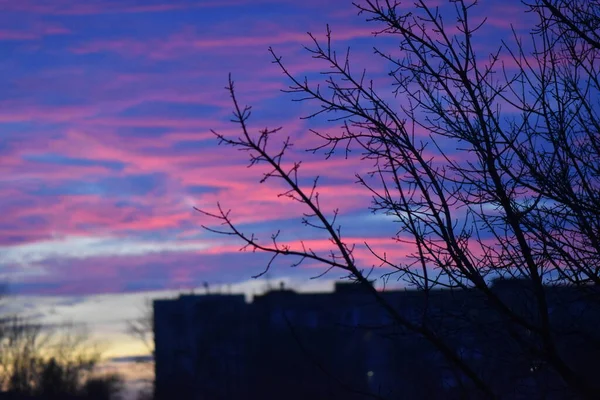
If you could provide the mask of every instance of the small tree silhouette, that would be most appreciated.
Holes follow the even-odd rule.
[[[100,354],[90,346],[85,332],[77,331],[73,325],[67,324],[55,327],[47,327],[20,316],[3,317],[0,326],[0,379],[2,389],[11,393],[18,398],[36,398],[48,400],[83,399],[87,398],[102,399],[116,398],[123,386],[122,379],[117,375],[110,375],[105,377],[93,376],[94,370],[100,359]]]

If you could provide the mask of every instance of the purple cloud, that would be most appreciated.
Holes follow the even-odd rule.
[[[373,55],[371,33],[379,28],[360,17],[350,3],[310,1],[211,2],[186,0],[149,2],[101,0],[78,2],[63,0],[0,0],[0,45],[5,56],[0,64],[2,91],[0,95],[0,210],[0,275],[24,294],[79,294],[160,289],[197,285],[203,281],[242,281],[264,268],[265,257],[238,252],[239,243],[224,243],[200,230],[200,223],[211,223],[193,211],[192,206],[210,209],[219,201],[233,212],[234,219],[250,230],[267,236],[278,227],[287,228],[289,245],[298,246],[301,239],[325,253],[330,243],[298,224],[304,209],[277,194],[285,190],[281,184],[257,184],[265,169],[247,167],[247,155],[218,145],[210,129],[231,137],[240,133],[231,122],[231,100],[224,89],[229,71],[233,73],[242,102],[254,105],[251,129],[284,126],[276,142],[290,136],[297,146],[287,162],[302,160],[303,185],[320,174],[321,205],[328,211],[339,208],[351,240],[361,246],[366,236],[375,247],[400,260],[413,250],[391,240],[383,221],[365,217],[371,196],[355,184],[354,173],[366,174],[373,166],[360,160],[360,154],[337,154],[329,161],[301,150],[318,144],[308,128],[340,129],[322,120],[308,121],[298,119],[314,110],[308,104],[291,102],[293,96],[279,92],[288,84],[266,49],[271,45],[294,74],[316,78],[324,67],[301,47],[310,44],[309,30],[322,40],[327,22],[331,25],[334,46],[341,52],[351,45],[351,59],[358,70],[365,68],[381,87],[389,86],[388,63]],[[480,7],[482,15],[491,15],[481,46],[497,46],[491,38],[507,38],[510,32],[504,23],[522,10],[493,2]],[[367,268],[377,261],[362,249],[356,255]],[[394,37],[377,41],[383,50],[395,51]],[[399,107],[403,102],[389,93],[389,103]],[[312,276],[314,264],[296,273]],[[504,54],[503,62],[509,67],[513,61]]]

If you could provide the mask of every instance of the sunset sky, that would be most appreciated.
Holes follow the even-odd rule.
[[[270,45],[295,75],[315,77],[326,67],[312,59],[302,46],[310,44],[307,30],[321,39],[329,22],[334,46],[342,52],[349,46],[356,70],[365,69],[390,99],[388,64],[373,54],[374,45],[394,51],[394,38],[372,38],[372,32],[380,27],[357,15],[350,1],[306,0],[299,1],[187,0],[0,0],[0,280],[8,282],[11,293],[25,297],[18,304],[45,319],[106,320],[116,335],[122,327],[114,321],[130,318],[144,298],[202,286],[235,284],[240,292],[261,286],[250,279],[264,268],[267,258],[259,254],[239,252],[240,241],[208,234],[199,225],[215,223],[193,211],[193,206],[211,210],[219,200],[245,230],[267,236],[281,228],[287,241],[309,240],[315,250],[326,252],[331,244],[300,223],[302,210],[277,195],[283,186],[258,183],[264,169],[247,167],[248,155],[219,145],[209,130],[236,136],[238,127],[230,122],[232,104],[225,88],[228,72],[233,75],[241,102],[253,106],[251,129],[282,126],[281,140],[290,135],[297,145],[289,160],[302,160],[302,177],[321,176],[320,198],[326,210],[340,209],[345,238],[358,246],[358,263],[368,269],[374,262],[360,246],[364,239],[389,256],[400,258],[406,249],[391,240],[395,228],[386,217],[369,213],[369,194],[356,184],[354,174],[367,172],[371,166],[354,155],[347,161],[341,153],[329,159],[302,151],[317,142],[307,128],[337,129],[338,124],[298,119],[316,109],[317,104],[292,102],[293,96],[280,92],[288,83],[267,50]],[[490,17],[477,40],[483,55],[497,49],[503,39],[510,40],[510,23],[520,32],[523,7],[518,1],[486,1],[474,10],[476,18]],[[293,269],[283,260],[272,269],[269,279],[284,279],[295,287],[323,288],[309,278],[323,271],[317,264]],[[115,354],[128,352],[121,346]]]

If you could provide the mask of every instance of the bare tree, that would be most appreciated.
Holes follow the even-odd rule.
[[[140,341],[145,347],[149,354],[154,354],[154,339],[153,335],[154,331],[153,326],[153,308],[151,299],[147,299],[140,311],[140,317],[127,321],[127,333],[133,338]]]
[[[143,344],[149,355],[154,356],[154,313],[152,300],[146,299],[143,306],[140,310],[140,316],[127,322],[127,333],[133,338]],[[154,379],[149,377],[142,380],[144,385],[139,391],[137,395],[137,399],[149,399],[154,398]],[[154,376],[154,364],[145,362],[136,365],[145,376],[149,375]]]
[[[313,151],[332,157],[336,151],[361,150],[363,161],[373,167],[369,174],[355,176],[359,184],[372,195],[371,211],[391,216],[398,227],[396,241],[413,245],[415,250],[404,259],[392,259],[365,241],[364,245],[386,270],[385,279],[395,277],[424,292],[423,319],[415,321],[401,314],[367,283],[370,265],[359,265],[354,255],[357,244],[347,242],[337,221],[338,211],[331,213],[320,206],[317,179],[306,187],[301,179],[300,162],[288,160],[291,138],[279,139],[280,147],[273,145],[283,134],[282,128],[264,129],[253,134],[249,124],[250,108],[239,104],[231,77],[227,88],[233,100],[234,122],[240,126],[240,136],[230,137],[215,133],[221,143],[239,148],[250,154],[250,166],[262,164],[270,168],[260,181],[283,180],[289,189],[280,195],[306,207],[301,223],[325,233],[332,244],[328,253],[321,253],[304,244],[295,249],[281,239],[279,230],[267,242],[238,228],[232,213],[218,205],[217,211],[197,210],[221,223],[203,226],[208,230],[242,239],[245,249],[273,254],[267,270],[278,256],[296,257],[295,266],[308,259],[324,264],[326,271],[337,268],[367,286],[395,323],[425,338],[488,398],[499,395],[485,377],[445,339],[444,331],[433,327],[426,295],[436,288],[475,290],[509,324],[505,334],[537,363],[560,377],[570,391],[584,398],[595,398],[598,389],[594,380],[577,372],[557,338],[558,330],[552,319],[548,285],[569,285],[577,288],[577,293],[598,300],[597,287],[600,282],[600,39],[600,4],[596,1],[537,0],[522,6],[535,21],[527,41],[515,34],[512,43],[500,43],[492,53],[479,51],[474,41],[485,22],[471,16],[476,2],[452,1],[442,10],[417,0],[412,8],[387,0],[365,0],[354,7],[377,27],[374,35],[395,37],[399,47],[392,53],[374,47],[376,56],[392,67],[390,93],[377,91],[365,71],[353,72],[348,50],[341,55],[332,48],[329,26],[323,42],[310,34],[311,45],[305,49],[323,64],[324,83],[294,76],[272,48],[273,59],[291,82],[288,90],[297,100],[315,102],[318,108],[306,118],[326,115],[335,126],[326,131],[311,131],[321,142]],[[492,281],[502,276],[527,280],[528,295],[518,307],[492,289]]]
[[[42,325],[34,323],[22,317],[16,316],[7,316],[2,318],[0,326],[0,381],[3,390],[8,390],[28,393],[32,391],[34,383],[39,380],[39,372],[42,360],[41,354],[42,350],[51,341],[51,333],[44,331]]]
[[[91,377],[100,357],[98,350],[90,344],[89,339],[85,331],[71,324],[65,324],[58,326],[46,326],[21,316],[14,315],[3,318],[0,325],[0,384],[2,389],[19,395],[34,396],[51,399],[78,395],[82,392],[84,383]]]

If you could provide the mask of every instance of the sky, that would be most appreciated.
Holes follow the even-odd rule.
[[[292,95],[281,92],[289,83],[268,51],[270,45],[294,75],[317,78],[324,67],[302,47],[310,44],[309,31],[322,40],[328,23],[332,30],[332,45],[343,53],[349,45],[353,62],[391,96],[388,64],[372,53],[374,45],[393,51],[395,39],[371,35],[379,27],[358,14],[350,1],[306,0],[169,0],[0,0],[0,281],[7,282],[15,310],[25,310],[49,322],[61,318],[87,322],[112,339],[114,356],[143,351],[125,339],[122,322],[136,314],[145,299],[173,295],[205,284],[223,288],[233,284],[238,291],[248,293],[266,286],[250,278],[263,270],[268,258],[261,254],[239,251],[241,243],[231,237],[220,237],[202,230],[201,226],[216,223],[193,210],[193,206],[214,211],[217,201],[232,212],[232,219],[247,231],[266,237],[281,228],[283,240],[294,245],[307,239],[315,250],[326,253],[330,245],[326,238],[300,223],[302,210],[286,199],[276,196],[284,188],[278,183],[258,183],[264,170],[248,167],[248,154],[220,145],[210,130],[235,137],[240,131],[231,121],[232,102],[225,88],[231,72],[241,103],[252,105],[251,130],[282,126],[281,142],[289,135],[296,144],[289,160],[302,161],[301,175],[307,180],[319,175],[322,207],[328,210],[339,208],[346,241],[358,244],[357,261],[366,269],[375,262],[361,244],[364,240],[391,257],[402,257],[409,249],[391,239],[395,232],[388,217],[369,213],[370,194],[356,184],[355,173],[366,173],[371,166],[352,154],[348,160],[338,153],[331,158],[302,151],[318,143],[308,128],[338,129],[335,122],[299,119],[315,110],[316,104],[294,102]],[[522,30],[523,8],[519,2],[486,1],[474,10],[475,18],[489,17],[477,40],[480,51],[493,52],[503,39],[511,39],[510,23]],[[310,279],[324,270],[316,263],[290,269],[290,260],[281,260],[269,271],[269,280],[283,280],[299,290],[321,290],[341,274],[328,274],[320,283]]]

